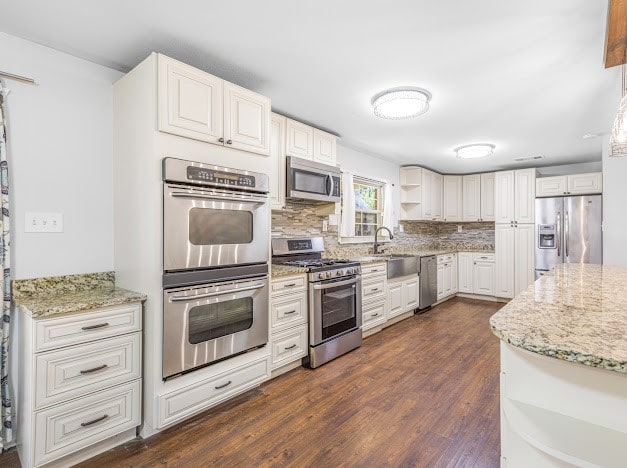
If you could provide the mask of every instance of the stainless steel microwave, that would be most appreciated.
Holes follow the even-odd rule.
[[[286,198],[293,201],[309,201],[323,203],[340,202],[341,186],[341,170],[337,167],[319,163],[301,158],[291,157],[287,157],[287,185]]]

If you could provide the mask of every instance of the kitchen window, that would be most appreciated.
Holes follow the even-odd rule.
[[[369,181],[355,176],[353,185],[355,196],[355,237],[373,237],[377,228],[381,225],[383,213],[383,184],[378,182]]]

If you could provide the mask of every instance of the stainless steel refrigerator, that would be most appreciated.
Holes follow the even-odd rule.
[[[581,196],[546,198],[537,198],[535,202],[536,229],[535,256],[535,278],[537,279],[559,263],[602,263],[602,196],[597,194],[592,196]]]

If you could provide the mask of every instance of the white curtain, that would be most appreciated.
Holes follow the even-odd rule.
[[[355,237],[355,197],[353,181],[353,175],[348,172],[342,172],[342,210],[340,228],[340,237]]]
[[[384,207],[382,223],[382,226],[385,226],[393,232],[393,222],[394,216],[393,207],[392,188],[392,184],[386,183],[383,188]],[[381,231],[380,235],[381,234],[387,237],[388,235],[386,231]]]

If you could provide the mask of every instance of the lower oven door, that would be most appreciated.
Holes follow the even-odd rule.
[[[163,343],[163,375],[164,379],[265,344],[268,340],[268,278],[267,276],[249,280],[235,281],[167,290],[164,291]]]
[[[331,339],[348,331],[360,328],[362,323],[361,300],[361,276],[357,275],[353,277],[310,283],[310,302],[312,309],[310,327],[310,345],[315,346]]]

